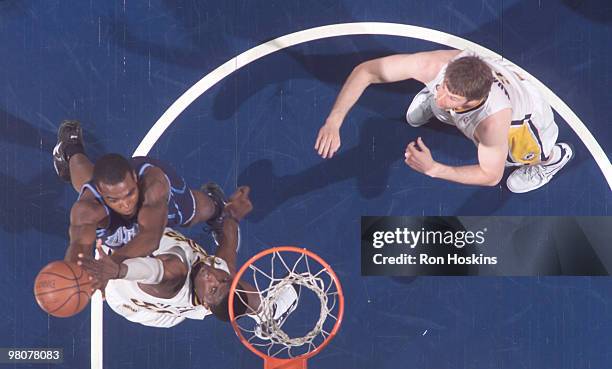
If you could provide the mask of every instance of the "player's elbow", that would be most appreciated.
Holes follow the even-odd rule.
[[[493,187],[497,186],[501,181],[503,177],[503,170],[501,173],[497,173],[489,174],[487,175],[484,183],[483,184],[484,186]]]
[[[357,80],[370,84],[375,83],[382,82],[381,78],[374,72],[375,67],[374,64],[375,61],[371,60],[362,63],[358,65],[353,69],[352,74]]]
[[[369,73],[368,72],[369,66],[370,61],[366,61],[359,64],[353,68],[352,73],[356,75]]]
[[[480,179],[481,177],[480,186],[494,187],[498,185],[504,175],[504,167],[498,168],[483,168],[481,165],[480,170]]]
[[[497,179],[491,180],[485,183],[484,186],[490,187],[494,187],[498,185],[501,181],[501,177],[500,179]]]

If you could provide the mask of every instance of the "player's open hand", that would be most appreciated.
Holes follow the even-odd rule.
[[[335,153],[337,152],[341,145],[340,134],[340,130],[339,125],[335,124],[331,122],[326,122],[319,131],[314,148],[323,159],[332,158]]]
[[[429,149],[424,143],[420,136],[416,141],[412,141],[407,145],[405,153],[405,163],[413,169],[419,172],[424,174],[429,175],[431,171],[434,167],[436,162],[433,159],[431,153]]]
[[[250,188],[247,186],[241,186],[230,196],[229,201],[226,205],[224,211],[228,213],[232,217],[239,221],[245,217],[253,208],[252,204],[249,197],[250,192]]]
[[[99,238],[96,243],[96,248],[98,251],[100,258],[97,260],[89,256],[79,253],[77,264],[85,269],[92,280],[92,288],[104,291],[108,280],[118,278],[120,270],[120,264],[116,263],[113,259],[104,252],[101,246],[102,242]]]

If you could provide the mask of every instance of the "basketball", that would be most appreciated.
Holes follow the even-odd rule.
[[[79,266],[75,263],[63,261],[54,261],[45,266],[39,273],[35,279],[34,294],[37,302],[42,309],[49,314],[56,317],[70,317],[82,311],[87,305],[91,296],[90,288],[91,282],[87,273]]]

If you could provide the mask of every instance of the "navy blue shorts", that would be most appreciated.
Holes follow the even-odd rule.
[[[182,226],[186,226],[192,220],[195,215],[195,198],[191,190],[187,185],[183,177],[179,176],[171,166],[161,161],[147,157],[135,157],[131,159],[133,167],[139,179],[149,167],[158,167],[164,172],[170,186],[170,194],[168,202],[168,220],[167,227]]]

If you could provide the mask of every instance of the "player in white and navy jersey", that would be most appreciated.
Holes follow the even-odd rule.
[[[54,166],[59,177],[72,184],[80,196],[71,209],[69,234],[70,242],[64,259],[68,261],[75,261],[79,252],[89,253],[96,239],[101,239],[104,251],[110,254],[118,263],[127,258],[146,256],[156,249],[165,227],[187,227],[202,222],[208,222],[214,237],[221,220],[221,212],[225,200],[223,192],[219,186],[209,182],[199,190],[189,188],[182,177],[167,163],[148,157],[136,157],[128,159],[118,154],[105,154],[93,164],[85,154],[81,127],[78,121],[64,121],[60,126],[57,144],[54,149]]]

